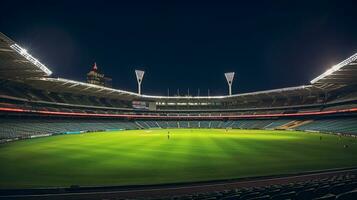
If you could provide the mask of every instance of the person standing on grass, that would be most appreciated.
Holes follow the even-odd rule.
[[[170,132],[168,130],[167,139],[170,139]]]

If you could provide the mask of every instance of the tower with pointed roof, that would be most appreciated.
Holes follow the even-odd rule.
[[[87,83],[98,85],[102,86],[111,87],[111,81],[112,79],[108,77],[105,77],[105,75],[99,72],[96,62],[93,65],[93,66],[89,72],[87,74]]]

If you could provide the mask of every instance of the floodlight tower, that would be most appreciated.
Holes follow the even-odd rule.
[[[232,93],[232,85],[234,77],[235,72],[227,72],[229,73],[225,73],[225,75],[229,88],[229,94],[231,97]]]
[[[141,85],[144,75],[145,71],[139,70],[135,70],[135,72],[138,84],[138,94],[141,95]]]

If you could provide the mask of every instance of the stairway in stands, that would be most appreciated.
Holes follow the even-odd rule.
[[[288,123],[278,127],[275,129],[284,130],[293,129],[300,126],[313,122],[313,120],[296,120],[292,121]]]

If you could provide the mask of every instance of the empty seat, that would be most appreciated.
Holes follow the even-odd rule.
[[[315,189],[311,188],[313,189],[310,189],[298,192],[296,196],[296,199],[299,200],[311,199],[315,197],[314,193]]]
[[[271,199],[274,200],[280,200],[291,199],[295,197],[296,196],[296,192],[294,191],[292,191],[290,192],[278,194],[272,197]]]
[[[356,200],[357,198],[357,189],[354,190],[349,192],[347,192],[342,194],[337,197],[337,200]]]
[[[321,197],[313,199],[315,200],[335,200],[336,198],[336,196],[332,194],[328,194]]]

